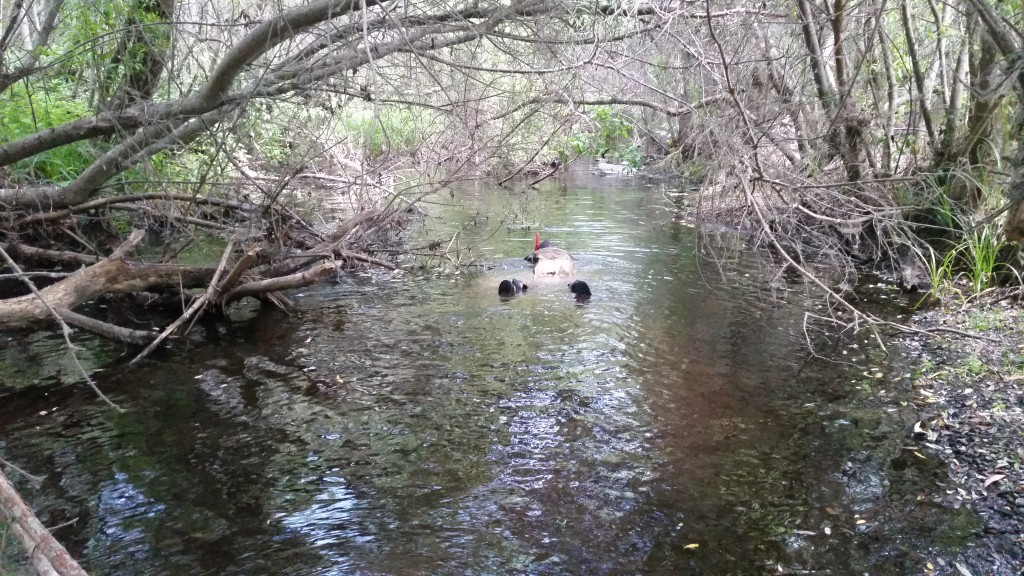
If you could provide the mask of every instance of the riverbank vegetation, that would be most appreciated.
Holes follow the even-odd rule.
[[[252,296],[286,307],[279,290],[310,283],[345,264],[393,265],[395,226],[415,203],[458,180],[490,176],[510,185],[551,177],[565,163],[584,156],[700,179],[700,215],[750,228],[791,267],[822,258],[839,266],[867,265],[889,267],[905,288],[967,299],[997,285],[1021,284],[1015,244],[1024,229],[1024,211],[1011,191],[1023,188],[1017,110],[1024,81],[1015,58],[1020,40],[1012,7],[973,0],[952,4],[905,0],[899,4],[796,1],[748,7],[726,3],[636,3],[587,5],[536,0],[489,5],[323,2],[299,6],[239,6],[208,2],[41,1],[7,6],[2,42],[0,149],[5,267],[18,298],[0,301],[0,320],[9,327],[56,319],[129,342],[151,341],[152,335],[73,312],[79,305],[100,296],[207,289],[209,306]],[[82,266],[98,266],[113,254],[133,260],[104,275],[88,271],[90,290],[53,275]],[[196,245],[213,238],[225,248],[220,266],[179,264]],[[158,258],[138,255],[138,245],[157,247]],[[147,242],[129,238],[133,228],[150,232]],[[821,288],[840,300],[842,288],[824,283]]]

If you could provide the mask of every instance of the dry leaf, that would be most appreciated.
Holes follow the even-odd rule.
[[[986,479],[984,483],[984,487],[988,487],[989,485],[1002,479],[1007,476],[1004,474],[993,474]]]
[[[966,566],[959,562],[956,562],[954,565],[961,574],[963,576],[973,576],[971,572],[966,568]]]

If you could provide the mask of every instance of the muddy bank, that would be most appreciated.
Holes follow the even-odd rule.
[[[938,504],[953,507],[968,507],[979,515],[983,523],[950,565],[935,565],[935,574],[1016,575],[1024,573],[1024,430],[1024,311],[1020,303],[1007,298],[965,307],[950,306],[913,315],[911,323],[921,329],[952,328],[976,335],[973,339],[950,335],[929,339],[904,337],[900,342],[908,356],[915,358],[913,383],[919,420],[908,433],[924,457],[938,457],[948,467],[948,480],[939,487]]]

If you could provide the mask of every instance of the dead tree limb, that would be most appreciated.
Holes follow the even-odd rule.
[[[201,311],[206,304],[216,297],[218,290],[218,281],[234,248],[234,242],[230,241],[227,246],[205,293],[194,301],[190,305],[182,315],[169,326],[141,352],[130,361],[128,365],[134,364],[146,357],[162,342],[194,315]]]
[[[50,533],[26,504],[3,472],[0,470],[0,510],[3,519],[11,528],[28,554],[30,562],[39,575],[80,576],[89,576],[68,552]]]
[[[110,339],[131,344],[142,345],[147,344],[157,336],[150,332],[126,328],[102,321],[59,307],[55,312],[68,324]]]
[[[68,251],[60,251],[52,250],[30,246],[18,243],[8,243],[0,242],[0,247],[9,253],[14,259],[25,258],[64,263],[92,265],[103,259],[97,256]]]
[[[346,259],[356,260],[392,270],[398,270],[397,266],[389,262],[360,253],[346,250],[335,250],[334,254]]]
[[[225,278],[219,284],[216,289],[215,297],[219,297],[220,295],[234,287],[245,273],[255,264],[261,251],[261,247],[257,246],[247,251],[244,256],[240,259]]]
[[[277,291],[302,287],[311,285],[339,267],[339,262],[325,262],[302,272],[280,277],[250,282],[240,285],[226,295],[223,300],[227,304],[248,296],[256,296]]]
[[[49,314],[44,302],[55,309],[73,309],[79,305],[105,295],[157,290],[173,290],[202,286],[209,282],[214,270],[208,267],[158,264],[130,265],[123,260],[124,255],[141,239],[141,230],[137,238],[133,237],[119,248],[109,257],[98,263],[80,270],[63,280],[39,290],[42,300],[33,294],[8,299],[0,300],[0,323],[10,327],[21,327],[40,321]]]
[[[61,219],[82,212],[116,204],[123,204],[154,200],[174,201],[195,204],[204,204],[229,208],[240,211],[249,210],[256,210],[255,206],[235,201],[216,198],[211,198],[195,195],[159,193],[147,193],[101,198],[56,211],[32,214],[16,221],[13,225],[16,227],[34,223]]]

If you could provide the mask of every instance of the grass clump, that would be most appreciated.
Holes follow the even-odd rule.
[[[1010,261],[1016,254],[1015,243],[1006,241],[999,232],[996,224],[989,222],[976,222],[966,210],[957,203],[951,200],[944,190],[935,190],[923,213],[933,232],[927,253],[921,254],[932,287],[927,297],[937,300],[954,295],[965,302],[997,286],[1022,283],[1021,277]],[[984,198],[989,198],[996,194],[993,190],[985,188]]]

